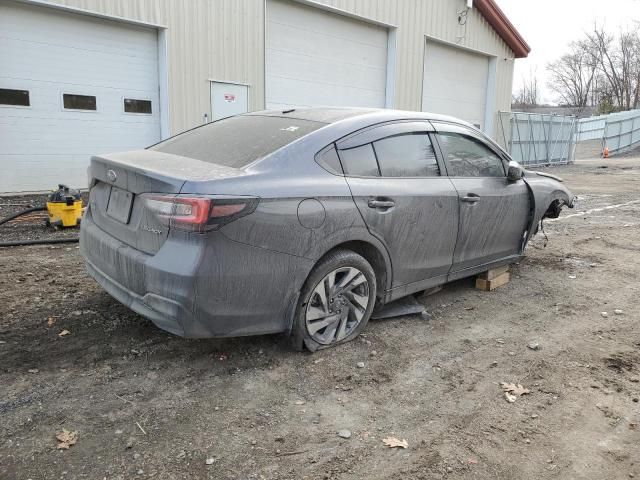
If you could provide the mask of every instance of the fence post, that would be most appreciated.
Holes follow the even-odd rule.
[[[575,160],[575,154],[577,135],[577,131],[580,126],[577,117],[574,117],[574,123],[572,127],[570,141],[570,154],[568,152],[567,163],[573,163]]]
[[[608,126],[609,126],[608,118],[605,118],[605,122],[601,144],[601,151],[600,156],[603,157],[604,155],[604,151],[607,145]]]
[[[546,159],[547,163],[551,164],[552,162],[551,145],[553,125],[553,115],[549,115],[548,118],[549,119],[548,126],[548,142],[546,154]]]
[[[543,133],[544,137],[545,155],[546,158],[548,158],[549,150],[549,131],[547,131],[544,120],[544,118],[543,114],[540,114],[540,121],[541,129]]]
[[[566,142],[563,141],[563,146],[561,150],[560,161],[565,157],[565,145],[566,143],[566,164],[570,163],[571,155],[572,144],[572,140],[574,136],[575,121],[575,117],[571,117],[571,124],[569,128],[569,135]]]
[[[531,121],[531,115],[527,115],[527,123],[529,131],[527,151],[527,156],[529,160],[530,162],[531,160],[531,149],[533,142],[534,139],[533,134],[533,129]],[[535,154],[535,149],[534,152]]]
[[[557,134],[553,143],[553,149],[550,156],[549,163],[553,163],[554,155],[556,150],[556,146],[561,137],[562,132],[562,128],[564,127],[565,118],[566,117],[562,116],[562,122],[559,129],[558,134]]]
[[[517,113],[514,113],[513,119],[511,119],[515,122],[516,130],[518,134],[518,142],[520,147],[521,159],[524,165],[525,163],[526,165],[524,154],[522,148],[522,142],[520,134],[519,126],[517,117]],[[512,131],[513,133],[513,128]]]

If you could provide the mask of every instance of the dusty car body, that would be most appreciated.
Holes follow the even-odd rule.
[[[450,117],[417,112],[365,109],[312,108],[258,112],[218,121],[173,137],[145,150],[93,157],[90,165],[91,188],[89,205],[82,223],[81,248],[90,274],[114,297],[168,332],[189,337],[218,337],[290,332],[297,347],[320,348],[353,339],[366,324],[374,306],[503,264],[517,261],[544,216],[557,216],[563,205],[572,206],[573,196],[559,180],[525,171],[493,142],[469,124]]]

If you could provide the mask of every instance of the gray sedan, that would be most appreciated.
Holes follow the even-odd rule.
[[[544,217],[557,217],[563,205],[572,206],[573,196],[557,178],[525,171],[498,146],[473,126],[453,118],[425,113],[370,109],[307,108],[251,113],[218,121],[183,133],[144,150],[93,157],[90,165],[91,186],[89,206],[82,223],[81,248],[90,274],[114,297],[168,332],[189,337],[222,337],[286,332],[296,347],[314,350],[349,341],[362,332],[375,306],[521,259],[526,244]]]

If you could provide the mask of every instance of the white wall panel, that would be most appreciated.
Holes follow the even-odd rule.
[[[487,85],[489,70],[489,57],[456,47],[427,40],[425,49],[422,111],[454,116],[478,126],[484,129],[487,100]]]
[[[343,106],[385,107],[387,52],[388,37],[386,28],[315,8],[293,2],[277,0],[268,0],[266,20],[266,108],[284,108],[288,106],[316,106],[320,105]]]

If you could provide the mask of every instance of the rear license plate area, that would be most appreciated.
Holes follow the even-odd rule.
[[[133,201],[133,193],[112,186],[109,196],[106,212],[108,216],[124,224],[129,223]]]

